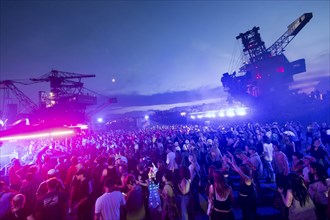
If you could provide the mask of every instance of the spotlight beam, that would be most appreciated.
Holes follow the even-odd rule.
[[[58,131],[48,132],[43,132],[32,134],[15,135],[11,136],[3,137],[0,138],[0,141],[6,141],[19,140],[30,139],[39,138],[50,137],[61,136],[65,136],[70,135],[74,133],[74,131],[70,130],[65,130],[61,131],[62,130]]]

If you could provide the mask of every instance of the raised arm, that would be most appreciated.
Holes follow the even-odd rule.
[[[252,178],[251,178],[242,171],[237,165],[235,160],[233,156],[229,151],[228,154],[229,154],[231,158],[228,161],[228,162],[231,166],[234,171],[238,173],[245,183],[245,184],[249,186],[250,185],[252,184]]]

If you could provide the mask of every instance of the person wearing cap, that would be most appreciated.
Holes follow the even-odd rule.
[[[46,194],[48,189],[47,188],[47,181],[52,178],[53,178],[57,179],[58,183],[56,187],[58,191],[64,191],[64,186],[63,182],[59,179],[57,177],[57,171],[54,169],[52,169],[47,172],[47,180],[41,182],[37,190],[36,194],[36,198],[38,199]]]

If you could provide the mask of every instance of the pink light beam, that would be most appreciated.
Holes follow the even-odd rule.
[[[70,135],[74,133],[75,132],[71,130],[67,131],[69,130],[64,131],[65,130],[61,131],[45,132],[44,132],[33,134],[22,135],[18,135],[3,137],[0,138],[0,141],[8,141],[15,140],[32,139],[37,138],[50,137],[61,136],[65,136]]]

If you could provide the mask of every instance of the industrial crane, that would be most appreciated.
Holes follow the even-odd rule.
[[[65,121],[67,123],[75,123],[83,121],[86,108],[89,105],[93,105],[97,103],[97,97],[84,91],[84,84],[81,82],[82,78],[88,78],[95,77],[95,75],[90,75],[67,72],[56,70],[50,70],[52,71],[43,75],[38,78],[31,78],[30,80],[34,82],[50,82],[50,94],[43,92],[39,94],[40,100],[41,105],[44,109],[45,114],[49,116],[55,122]],[[63,113],[65,114],[59,114],[59,112]]]
[[[267,49],[264,42],[263,42],[259,33],[259,27],[254,27],[250,30],[244,33],[240,33],[235,39],[241,39],[244,48],[243,52],[246,59],[245,63],[239,70],[240,74],[232,73],[233,74],[224,73],[221,79],[223,86],[233,97],[240,98],[255,98],[268,96],[278,92],[289,92],[289,85],[293,80],[293,75],[299,73],[306,71],[305,60],[301,59],[291,62],[290,63],[283,53],[286,47],[293,39],[311,19],[313,17],[312,13],[305,13],[289,25],[286,32],[274,43]]]
[[[38,110],[38,106],[27,96],[20,90],[15,86],[15,83],[21,84],[25,84],[24,83],[16,81],[10,80],[3,80],[5,81],[0,81],[0,90],[4,90],[3,95],[2,105],[4,119],[8,119],[10,123],[10,121],[15,119],[17,113],[21,114],[22,113],[27,114],[34,113]],[[21,109],[18,109],[16,104],[10,101],[10,95],[9,97],[10,91],[15,96],[18,101],[20,105]],[[15,107],[9,110],[9,106]]]
[[[57,105],[74,103],[84,105],[89,105],[96,104],[96,97],[89,95],[83,91],[84,87],[82,86],[84,85],[81,81],[82,78],[86,78],[95,77],[95,75],[87,75],[75,73],[60,71],[56,70],[52,70],[51,72],[43,75],[38,78],[31,78],[32,81],[37,82],[50,82],[50,94],[49,98],[53,103]]]

